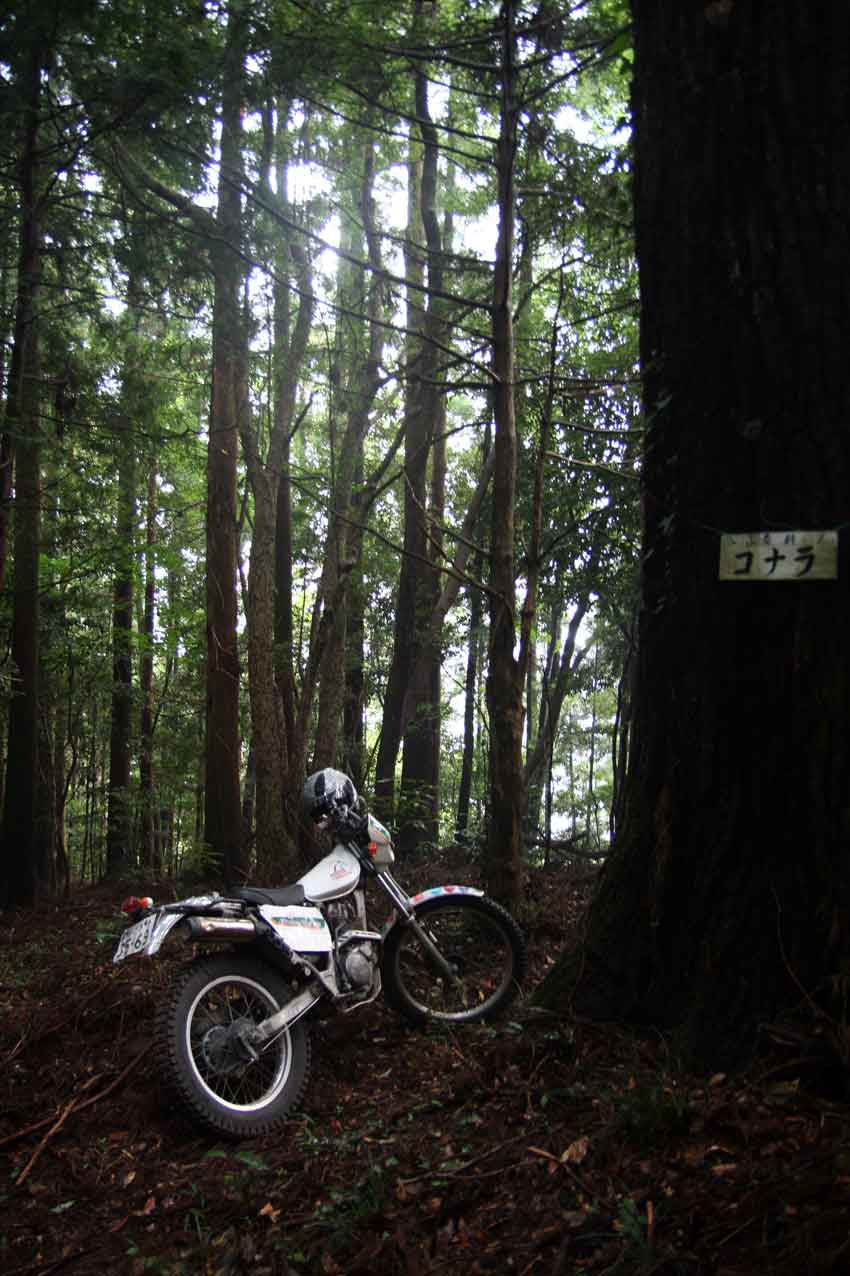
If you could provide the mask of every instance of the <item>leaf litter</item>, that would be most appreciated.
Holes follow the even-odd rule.
[[[147,1041],[155,1005],[182,951],[155,963],[112,966],[111,906],[101,889],[75,896],[72,907],[0,919],[0,1264],[5,1276],[108,1272],[170,1276],[303,1276],[318,1271],[329,1276],[484,1276],[488,1273],[608,1276],[796,1276],[850,1271],[850,1105],[846,1069],[825,1056],[815,1026],[801,1025],[766,1036],[764,1053],[744,1073],[698,1076],[676,1066],[667,1042],[620,1027],[539,1017],[522,1004],[495,1026],[410,1030],[380,1006],[315,1023],[314,1072],[302,1107],[280,1136],[225,1145],[200,1135],[162,1102]],[[552,913],[575,924],[581,901],[569,883],[549,874],[540,918],[526,917],[534,981],[553,957]]]

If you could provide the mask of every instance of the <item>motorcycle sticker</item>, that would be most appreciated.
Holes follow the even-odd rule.
[[[332,948],[332,940],[330,930],[323,916],[316,910],[308,907],[292,906],[283,910],[272,905],[262,905],[259,910],[261,914],[274,928],[292,950],[306,952],[330,952]]]

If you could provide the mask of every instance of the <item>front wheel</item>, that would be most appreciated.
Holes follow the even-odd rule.
[[[241,1033],[268,1017],[292,998],[287,981],[256,959],[240,954],[225,954],[193,963],[170,989],[156,1014],[156,1052],[160,1073],[171,1096],[195,1123],[226,1137],[237,1138],[269,1134],[279,1128],[303,1092],[309,1069],[309,1040],[305,1026],[299,1022],[281,1032],[255,1058],[245,1047]]]
[[[425,944],[412,925],[400,920],[387,936],[383,952],[382,979],[387,1004],[413,1023],[435,1020],[460,1023],[477,1021],[493,1016],[505,1008],[517,993],[526,970],[526,950],[521,930],[507,911],[487,897],[470,894],[445,895],[422,902],[415,910],[415,919],[427,936]]]

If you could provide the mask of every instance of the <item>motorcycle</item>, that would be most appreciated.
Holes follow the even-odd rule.
[[[277,889],[246,887],[225,895],[209,893],[158,906],[148,897],[124,901],[129,924],[120,936],[113,962],[156,954],[172,932],[194,945],[226,946],[225,952],[204,952],[181,970],[157,1010],[154,1033],[155,1058],[166,1089],[182,1111],[199,1126],[229,1139],[267,1135],[279,1129],[304,1092],[310,1068],[310,1043],[306,1018],[324,1003],[346,1014],[374,1002],[382,992],[387,1004],[409,1022],[463,1024],[484,1020],[503,1010],[517,994],[526,969],[523,934],[510,914],[476,887],[443,884],[410,896],[389,871],[396,858],[388,830],[365,809],[349,777],[328,767],[308,778],[304,792],[305,814],[334,837],[333,849],[293,884]],[[393,911],[380,931],[368,925],[365,886],[371,883],[388,897]]]

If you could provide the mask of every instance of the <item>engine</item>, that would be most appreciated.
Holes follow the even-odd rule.
[[[358,890],[340,899],[328,902],[323,905],[323,911],[332,933],[336,936],[345,925],[350,929],[365,928],[366,923],[365,910],[365,904],[362,891]]]
[[[359,990],[369,990],[372,985],[377,963],[377,957],[374,940],[355,940],[343,947],[340,956],[340,964],[343,975],[352,988]]]
[[[378,957],[377,947],[374,940],[353,938],[346,943],[346,933],[366,930],[365,895],[360,889],[340,899],[326,903],[322,909],[333,933],[337,954],[338,969],[343,983],[353,991],[367,994],[374,989],[377,975]]]

